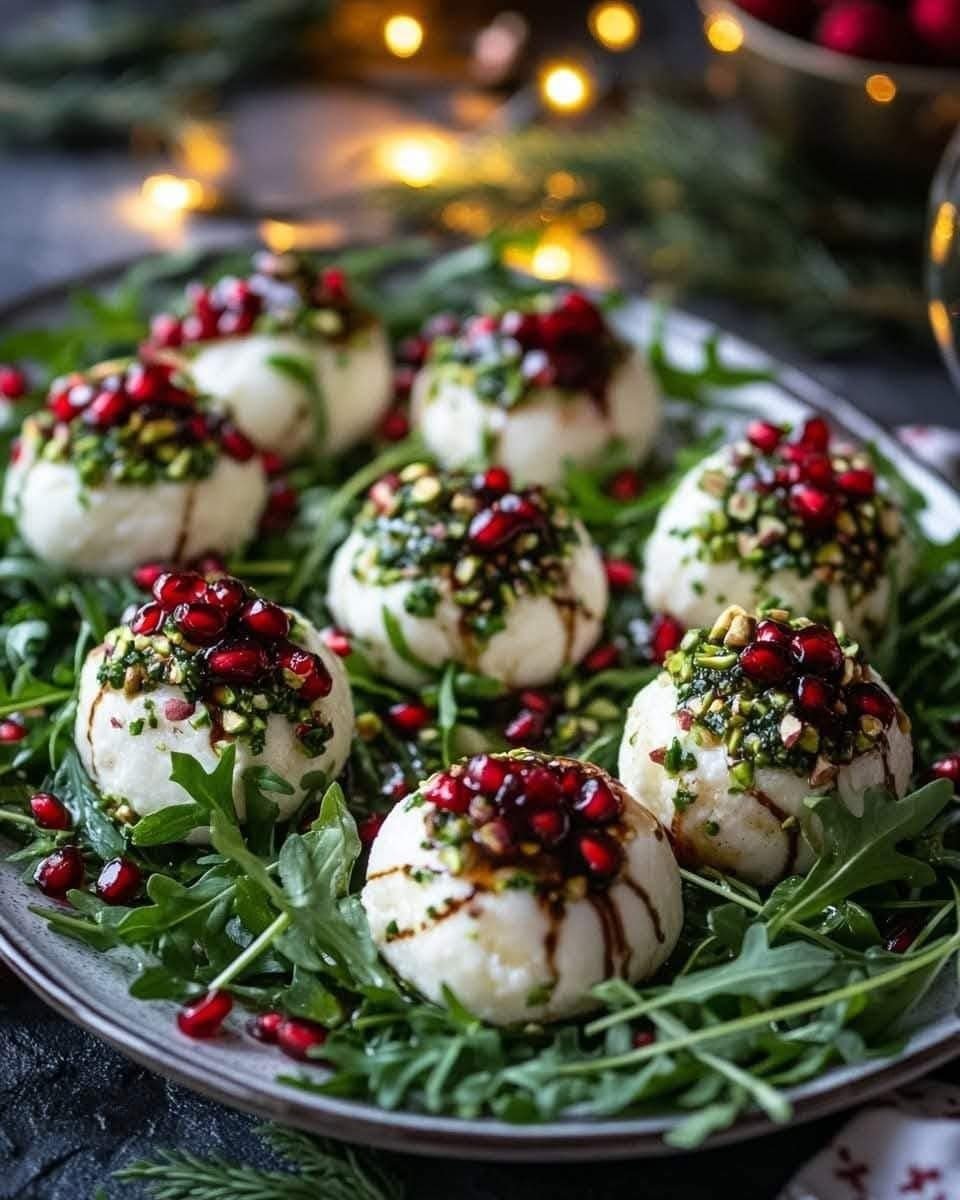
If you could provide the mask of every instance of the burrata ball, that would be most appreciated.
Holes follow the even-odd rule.
[[[806,797],[835,791],[855,815],[862,813],[865,790],[880,786],[897,798],[906,794],[914,765],[909,720],[883,680],[869,667],[858,644],[820,624],[774,609],[757,618],[732,605],[710,628],[689,630],[680,647],[668,657],[665,670],[637,694],[628,712],[619,757],[619,777],[629,792],[667,827],[681,864],[712,867],[763,886],[810,869],[816,853],[816,822],[803,821]]]
[[[670,613],[687,627],[709,624],[722,605],[736,603],[751,610],[768,599],[816,619],[841,622],[852,637],[876,640],[888,623],[892,601],[891,575],[902,585],[911,560],[900,511],[880,489],[866,453],[832,443],[826,422],[814,417],[789,441],[784,428],[757,420],[749,426],[746,438],[720,450],[691,470],[662,509],[644,552],[643,592],[650,608]]]
[[[62,568],[101,575],[124,573],[146,559],[186,560],[210,549],[224,555],[240,549],[253,537],[267,498],[267,477],[251,443],[228,425],[168,365],[135,363],[102,365],[54,384],[45,409],[25,419],[4,483],[4,510],[15,518],[21,536],[37,557]]]
[[[608,603],[607,582],[601,557],[582,526],[558,501],[539,488],[514,490],[508,472],[496,467],[474,476],[441,473],[420,462],[375,483],[353,529],[334,557],[328,582],[328,605],[338,626],[347,632],[379,672],[398,682],[415,686],[428,680],[432,671],[452,660],[513,687],[539,686],[552,681],[564,666],[581,660],[597,640]]]
[[[74,739],[85,769],[111,809],[126,823],[191,799],[170,777],[172,751],[193,755],[208,773],[215,768],[226,746],[235,744],[234,801],[241,821],[245,813],[243,774],[250,767],[266,767],[287,782],[290,792],[270,792],[282,820],[295,813],[307,795],[303,777],[320,772],[330,781],[340,773],[348,757],[353,729],[353,704],[342,661],[326,648],[317,629],[300,614],[259,597],[238,580],[227,575],[210,581],[192,571],[161,574],[154,584],[154,597],[89,653],[81,671]]]
[[[522,484],[555,484],[562,479],[567,463],[592,463],[616,442],[638,460],[646,454],[656,436],[660,419],[660,398],[644,352],[618,339],[599,309],[581,293],[572,292],[543,301],[540,309],[471,318],[455,336],[435,338],[413,385],[412,417],[433,456],[447,468],[494,462],[502,464]]]
[[[669,843],[658,821],[600,769],[591,764],[525,752],[509,755],[478,755],[435,776],[390,811],[371,848],[362,900],[374,939],[385,959],[405,982],[430,1001],[444,1003],[447,988],[475,1015],[497,1025],[561,1019],[597,1006],[590,989],[614,975],[634,982],[649,978],[668,957],[683,925],[679,874]]]
[[[370,434],[389,405],[392,393],[392,363],[388,342],[381,323],[353,300],[344,273],[334,267],[318,271],[299,255],[259,255],[249,278],[225,277],[209,287],[194,286],[188,291],[189,313],[179,318],[165,313],[154,319],[151,344],[155,350],[176,352],[191,371],[195,380],[259,447],[288,461],[311,451],[329,455],[340,453]]]

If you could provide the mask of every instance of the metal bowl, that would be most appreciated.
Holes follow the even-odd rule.
[[[790,146],[868,185],[882,181],[885,192],[927,182],[953,130],[960,122],[960,70],[869,61],[838,53],[772,27],[724,0],[698,0],[709,33],[719,17],[735,23],[720,30],[730,33],[727,52],[717,54],[725,69],[732,71],[737,91],[758,117]]]

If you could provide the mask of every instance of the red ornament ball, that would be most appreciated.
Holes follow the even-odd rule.
[[[934,56],[939,59],[960,59],[960,0],[913,0],[910,15],[913,28]]]
[[[916,44],[906,15],[876,0],[838,0],[826,9],[816,27],[814,37],[820,45],[840,53],[856,57],[886,62],[904,62],[916,59]]]

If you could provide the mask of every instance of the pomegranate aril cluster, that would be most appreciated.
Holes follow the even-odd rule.
[[[149,345],[159,349],[172,349],[213,340],[241,336],[260,330],[298,329],[333,339],[345,337],[360,323],[361,316],[352,305],[344,273],[334,266],[317,271],[305,260],[296,255],[263,253],[256,256],[254,273],[247,277],[225,277],[208,286],[194,282],[187,288],[185,310],[182,314],[160,313],[152,320]]]
[[[509,409],[521,401],[530,389],[551,387],[588,393],[601,407],[605,402],[610,376],[626,353],[597,306],[581,292],[571,291],[551,297],[544,308],[470,317],[461,324],[453,323],[448,332],[432,332],[426,329],[416,348],[425,347],[421,355],[433,364],[469,364],[476,369],[475,387],[481,398]]]
[[[368,581],[385,586],[402,578],[419,580],[405,601],[407,611],[418,617],[431,617],[440,598],[436,579],[447,577],[454,599],[474,635],[484,638],[501,629],[500,617],[510,598],[533,588],[548,594],[566,581],[566,558],[577,537],[571,519],[540,488],[515,489],[508,471],[495,465],[474,475],[440,473],[422,463],[413,463],[399,473],[385,475],[370,488],[358,528],[374,549],[362,566]]]
[[[174,570],[154,575],[151,600],[139,607],[128,624],[108,636],[108,651],[100,670],[101,681],[128,691],[146,690],[165,682],[181,686],[187,699],[168,701],[163,715],[171,721],[195,719],[197,701],[216,711],[225,734],[250,738],[255,752],[262,747],[268,712],[280,712],[295,722],[297,735],[310,755],[320,753],[330,736],[329,726],[314,715],[311,705],[331,692],[333,680],[322,659],[289,639],[293,631],[290,615],[280,606],[249,591],[241,581],[225,574],[208,578],[196,571]]]
[[[850,447],[832,446],[829,428],[823,418],[811,418],[791,440],[782,426],[758,419],[748,424],[745,440],[734,446],[725,464],[708,468],[701,476],[699,485],[721,503],[697,529],[701,555],[711,561],[744,560],[763,576],[784,567],[807,572],[823,585],[841,581],[852,602],[858,600],[883,572],[888,548],[901,534],[900,514],[877,489],[875,473],[866,457]]]
[[[743,786],[751,786],[755,767],[786,766],[815,769],[821,774],[878,744],[894,721],[907,721],[890,694],[874,680],[857,647],[840,639],[827,625],[792,619],[786,610],[770,610],[758,619],[733,605],[720,616],[710,630],[692,630],[666,662],[676,684],[680,713],[697,740],[707,745],[725,744],[735,780]]]
[[[542,755],[504,755],[480,754],[429,779],[420,792],[437,810],[428,817],[428,827],[445,863],[456,873],[468,873],[485,862],[495,867],[513,867],[531,873],[532,887],[555,888],[572,879],[584,881],[589,888],[604,888],[617,878],[624,860],[623,801],[615,784],[601,772],[575,760],[550,758]]]
[[[45,408],[31,419],[42,441],[41,455],[50,461],[72,461],[84,482],[94,485],[108,478],[122,482],[147,483],[160,479],[174,481],[204,477],[211,472],[219,450],[242,461],[256,453],[251,443],[217,416],[200,408],[197,396],[168,362],[137,360],[122,369],[71,375],[56,381],[49,392]]]

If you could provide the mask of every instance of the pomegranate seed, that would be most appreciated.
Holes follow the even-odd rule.
[[[26,374],[18,368],[4,364],[0,366],[0,396],[8,400],[16,400],[21,398],[28,389]]]
[[[286,1018],[277,1026],[276,1041],[281,1051],[290,1057],[302,1061],[311,1059],[310,1050],[324,1044],[327,1038],[327,1030],[317,1022],[301,1018]]]
[[[873,683],[858,683],[849,687],[846,692],[846,701],[853,713],[862,716],[868,716],[878,719],[885,726],[889,726],[895,718],[896,710],[893,700],[885,690]]]
[[[539,741],[543,736],[545,724],[545,718],[542,713],[523,708],[508,724],[504,731],[504,737],[512,745],[527,745]]]
[[[211,675],[228,682],[247,683],[255,683],[265,675],[269,668],[269,660],[266,652],[262,646],[248,639],[238,639],[229,643],[224,643],[206,652],[206,663]]]
[[[219,1034],[222,1024],[232,1010],[233,1000],[229,993],[223,990],[208,992],[204,997],[183,1006],[177,1016],[177,1024],[182,1033],[192,1038],[199,1039],[211,1038]]]
[[[276,640],[286,637],[290,629],[290,618],[286,611],[277,604],[258,598],[249,604],[240,612],[240,621],[249,631],[267,639]]]
[[[158,578],[163,574],[169,571],[169,564],[158,562],[149,562],[134,569],[131,576],[134,585],[142,591],[151,592]]]
[[[592,674],[612,669],[619,662],[620,652],[617,646],[612,643],[606,643],[595,648],[583,659],[583,667],[587,672]]]
[[[946,779],[956,785],[960,785],[960,753],[955,752],[942,757],[934,761],[930,769],[930,775],[934,778]]]
[[[20,461],[23,451],[23,445],[21,437],[16,437],[11,441],[9,456],[9,460],[11,464],[15,464]]]
[[[461,814],[466,812],[469,806],[470,796],[459,778],[443,772],[429,781],[423,789],[424,797],[442,810]]]
[[[46,895],[60,899],[70,890],[81,886],[84,878],[84,868],[82,856],[77,846],[67,845],[55,850],[37,865],[33,878],[39,889]]]
[[[615,839],[607,834],[598,832],[581,833],[576,840],[577,851],[590,875],[596,878],[605,880],[610,879],[619,871],[623,857],[622,848]]]
[[[740,655],[739,661],[741,669],[748,678],[766,685],[775,685],[784,681],[791,672],[791,663],[789,654],[785,648],[773,642],[753,642],[745,647]]]
[[[275,479],[270,484],[264,518],[269,528],[276,529],[286,528],[299,506],[299,497],[294,488],[284,479]]]
[[[219,608],[229,615],[238,611],[247,599],[247,592],[245,587],[238,579],[231,577],[222,577],[211,582],[204,588],[203,597],[206,602]]]
[[[127,394],[131,399],[140,404],[157,399],[162,391],[166,389],[169,379],[165,370],[160,367],[139,363],[133,365],[127,372],[124,383]]]
[[[431,713],[424,705],[413,702],[400,702],[391,706],[388,711],[388,718],[393,727],[402,733],[414,735],[424,728],[429,722],[431,718]]]
[[[533,836],[543,845],[547,847],[554,847],[563,842],[569,831],[570,824],[568,814],[561,808],[545,808],[531,812],[528,817],[528,825]]]
[[[786,647],[790,646],[793,636],[793,631],[787,624],[767,618],[760,621],[757,626],[755,636],[755,641],[774,643]]]
[[[161,313],[152,318],[150,328],[150,340],[156,346],[162,348],[172,348],[180,346],[183,340],[182,322],[175,316],[171,314]]]
[[[108,904],[125,904],[134,898],[141,884],[142,876],[140,869],[132,860],[122,857],[117,857],[106,863],[99,874],[96,884],[96,894]]]
[[[642,1029],[636,1031],[633,1036],[632,1043],[634,1048],[641,1048],[653,1044],[656,1039],[656,1035],[654,1031],[649,1029]]]
[[[841,472],[836,478],[836,483],[840,490],[848,494],[858,497],[872,497],[875,493],[875,476],[872,470],[864,468],[858,468]]]
[[[543,522],[543,515],[533,503],[524,497],[509,493],[472,517],[468,530],[468,538],[473,548],[483,551],[494,551],[504,547],[520,534],[537,529]]]
[[[352,651],[351,644],[348,635],[344,632],[328,626],[321,634],[324,644],[328,649],[339,657],[345,658],[349,656]]]
[[[165,608],[172,609],[181,604],[203,599],[207,590],[207,583],[198,573],[191,571],[178,571],[163,573],[155,580],[152,591],[155,599]]]
[[[501,759],[484,754],[474,755],[467,767],[466,775],[468,782],[481,792],[489,796],[495,795],[503,784],[510,771],[509,764]]]
[[[651,653],[655,662],[662,664],[670,653],[676,650],[683,638],[685,631],[684,626],[674,618],[666,614],[656,614],[651,622],[650,631]]]
[[[283,459],[277,453],[270,451],[264,451],[261,455],[261,463],[266,474],[271,477],[281,474],[285,466]]]
[[[432,340],[438,337],[453,337],[460,331],[461,323],[457,315],[450,312],[442,312],[433,315],[424,323],[423,333],[426,338]]]
[[[815,417],[806,421],[801,432],[800,442],[806,449],[824,452],[828,449],[830,436],[828,423],[822,418]]]
[[[520,768],[519,773],[523,783],[523,792],[528,802],[537,805],[555,805],[560,802],[562,794],[556,777],[549,769],[535,765],[525,765]]]
[[[610,587],[615,590],[626,590],[633,587],[636,579],[636,568],[626,560],[620,559],[606,559],[604,564],[607,580]]]
[[[223,313],[217,318],[217,334],[224,337],[238,336],[250,332],[256,320],[256,314],[252,312],[236,312],[228,311]]]
[[[805,481],[821,488],[828,489],[833,487],[835,483],[835,473],[830,459],[824,454],[815,453],[807,456],[799,466],[800,474]]]
[[[31,812],[36,823],[42,828],[56,830],[65,830],[71,827],[72,821],[69,811],[60,799],[52,793],[46,792],[38,792],[31,797],[29,801]]]
[[[429,341],[425,337],[414,336],[402,339],[397,348],[397,357],[400,362],[415,367],[421,366],[425,360],[429,349]]]
[[[523,706],[538,713],[549,714],[552,708],[552,702],[549,694],[543,691],[535,689],[526,689],[520,693],[520,699]]]
[[[231,458],[237,461],[244,462],[248,461],[256,455],[256,448],[249,438],[233,425],[225,425],[220,432],[220,444],[224,452]]]
[[[813,528],[818,528],[830,524],[835,520],[837,512],[837,502],[833,495],[816,486],[807,484],[797,484],[790,493],[790,504],[792,511],[798,515],[805,524]]]
[[[139,608],[130,622],[130,629],[136,635],[150,636],[162,627],[165,619],[165,610],[161,605],[155,602],[148,602]]]
[[[362,846],[370,846],[375,839],[386,818],[386,814],[380,813],[374,813],[358,822],[357,827],[360,840]]]
[[[226,615],[220,607],[204,602],[193,602],[178,605],[173,614],[173,621],[181,632],[194,643],[208,645],[215,641],[226,629]]]
[[[191,560],[189,566],[206,580],[211,581],[226,573],[226,563],[222,556],[211,550]],[[205,595],[206,602],[213,602],[210,598],[209,591]]]
[[[319,657],[291,643],[287,643],[279,648],[278,663],[285,672],[289,672],[301,681],[298,686],[295,681],[286,680],[287,684],[296,690],[299,698],[308,703],[329,694],[332,688],[332,678],[325,665]]]
[[[340,267],[329,267],[322,270],[320,274],[320,285],[324,294],[331,299],[343,302],[347,300],[347,288],[346,275]]]
[[[253,1038],[263,1043],[272,1044],[277,1041],[277,1034],[279,1026],[285,1019],[282,1013],[275,1011],[271,1011],[258,1014],[247,1023],[247,1030]]]
[[[0,743],[15,743],[20,741],[27,736],[27,729],[23,723],[11,718],[0,721]]]
[[[590,778],[582,785],[579,796],[574,805],[575,811],[582,820],[592,824],[607,824],[618,819],[622,808],[620,800],[604,781],[596,778]]]
[[[410,431],[410,420],[407,410],[399,405],[394,405],[385,412],[380,421],[378,429],[380,437],[384,440],[391,442],[398,442],[407,437]]]
[[[613,498],[624,503],[637,499],[642,493],[644,489],[644,484],[638,471],[632,468],[624,468],[616,473],[607,484],[607,492]]]
[[[490,492],[501,496],[511,490],[512,482],[510,474],[504,467],[493,466],[474,478],[473,485],[475,490]]]
[[[402,411],[401,403],[408,401],[418,371],[413,366],[405,365],[400,365],[395,368],[393,375],[393,396],[398,403],[397,407]]]
[[[832,716],[837,693],[832,685],[815,676],[805,675],[798,679],[796,697],[797,707],[802,716],[816,723]]]
[[[889,952],[902,954],[908,950],[920,933],[921,923],[915,916],[903,920],[893,925],[884,939],[884,948]]]
[[[844,659],[842,650],[834,634],[826,626],[814,624],[795,631],[791,640],[790,648],[793,658],[804,673],[809,673],[828,679],[837,678],[842,673]]]
[[[166,701],[163,709],[165,718],[169,721],[174,722],[187,719],[193,715],[195,711],[195,705],[185,699],[171,698]]]
[[[770,422],[759,420],[754,420],[749,423],[746,431],[746,435],[751,444],[765,454],[772,454],[784,437],[782,428]]]

